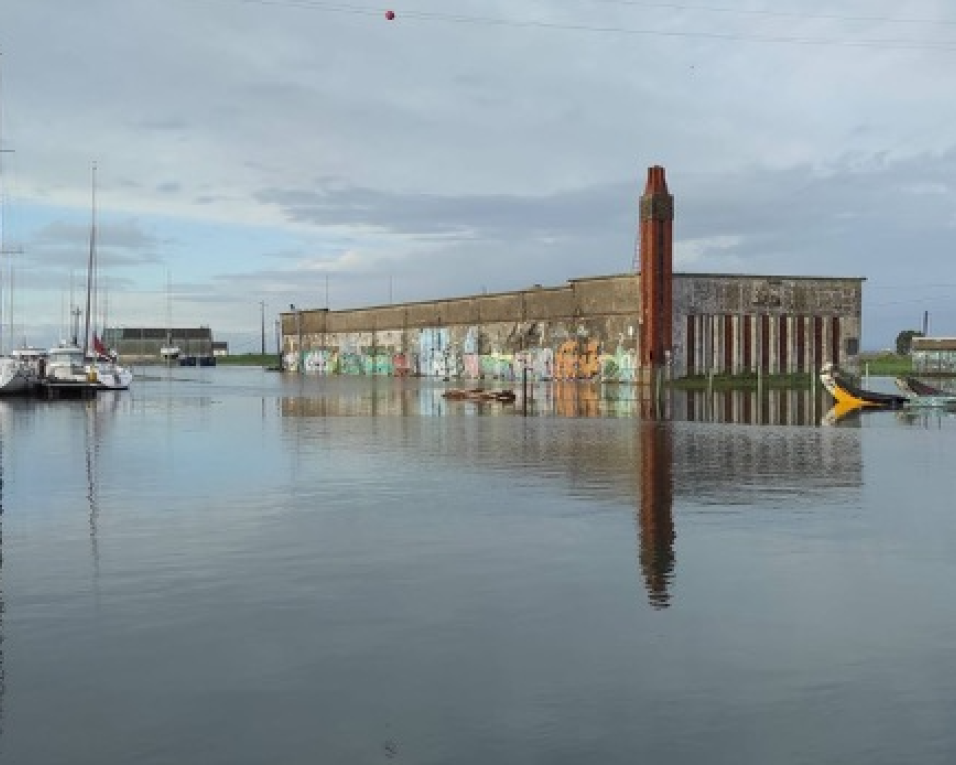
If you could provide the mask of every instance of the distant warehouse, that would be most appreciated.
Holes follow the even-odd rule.
[[[104,330],[104,343],[126,361],[158,361],[163,359],[170,348],[177,349],[178,355],[203,356],[225,355],[229,352],[225,342],[215,340],[210,327],[169,328],[147,327],[115,327]]]
[[[912,341],[912,361],[914,371],[924,374],[951,374],[956,373],[956,338],[950,337],[914,337]]]

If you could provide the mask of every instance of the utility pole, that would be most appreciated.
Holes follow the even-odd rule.
[[[275,336],[277,360],[277,366],[280,371],[284,371],[281,337],[281,320],[277,317],[275,320]]]
[[[265,320],[265,301],[260,301],[261,325],[261,355],[264,356],[266,355]]]

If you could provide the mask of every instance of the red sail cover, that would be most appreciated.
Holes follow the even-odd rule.
[[[94,332],[93,339],[93,344],[94,352],[99,356],[106,357],[110,356],[107,348],[102,342]]]

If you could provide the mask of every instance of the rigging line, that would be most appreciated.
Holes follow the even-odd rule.
[[[811,46],[890,49],[901,50],[920,50],[940,52],[956,52],[956,41],[934,42],[930,41],[886,39],[851,39],[794,37],[699,31],[659,30],[524,20],[520,20],[413,11],[402,11],[402,18],[427,21],[534,29],[550,31],[574,31],[587,33],[706,39],[711,40]],[[193,0],[193,2],[226,2],[268,6],[291,7],[311,10],[362,15],[381,15],[381,9],[364,7],[348,6],[302,0]]]
[[[942,19],[901,18],[873,16],[860,16],[829,14],[818,14],[758,9],[746,9],[715,6],[687,5],[673,3],[647,2],[640,0],[582,0],[586,2],[591,2],[625,6],[674,10],[698,12],[705,12],[813,20],[857,22],[869,22],[902,24],[944,26],[956,26],[956,20]]]

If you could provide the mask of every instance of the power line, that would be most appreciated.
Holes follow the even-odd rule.
[[[634,7],[729,14],[813,20],[921,25],[946,26],[956,26],[956,20],[882,17],[878,16],[860,16],[829,14],[814,14],[786,11],[780,11],[757,9],[750,9],[654,2],[643,2],[639,0],[584,0],[584,2],[591,2]]]
[[[396,20],[385,23],[399,23],[405,19],[423,21],[532,29],[547,31],[569,31],[589,33],[672,38],[691,38],[733,42],[791,45],[956,52],[956,41],[943,41],[939,42],[903,39],[854,39],[799,37],[684,30],[664,30],[512,19],[407,10],[402,10],[396,14]],[[381,9],[302,0],[192,0],[198,2],[240,3],[254,5],[297,8],[307,10],[374,16],[384,16]],[[885,19],[889,22],[924,23],[917,20]],[[821,17],[801,16],[801,18],[827,18]],[[936,22],[950,24],[955,22]]]

